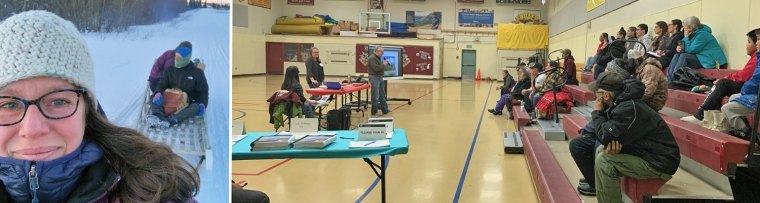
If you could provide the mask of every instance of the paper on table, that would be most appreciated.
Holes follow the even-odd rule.
[[[280,135],[293,135],[294,139],[297,140],[302,138],[306,136],[307,135],[336,135],[336,132],[329,132],[331,131],[323,132],[316,132],[304,133],[306,132],[298,133],[294,133],[283,131],[277,134]]]
[[[247,136],[248,135],[234,135],[231,139],[231,141],[233,144],[241,140]]]
[[[650,52],[646,52],[646,53],[655,57],[660,57],[660,55],[653,51],[648,51]]]
[[[392,138],[394,133],[392,132],[388,132],[386,135],[386,139],[391,139]]]
[[[385,147],[389,147],[390,145],[390,143],[388,139],[380,139],[382,140],[368,141],[351,141],[349,145],[350,148],[370,148]]]

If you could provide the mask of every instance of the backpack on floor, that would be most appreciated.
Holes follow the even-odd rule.
[[[339,108],[341,109],[336,109],[328,111],[326,116],[327,122],[327,130],[349,130],[349,129],[351,125],[350,116],[351,112],[350,109],[346,108]]]

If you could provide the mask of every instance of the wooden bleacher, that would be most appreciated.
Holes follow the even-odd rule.
[[[539,198],[542,203],[580,203],[582,202],[575,189],[566,176],[546,142],[538,131],[532,130],[527,130],[523,129],[521,132],[527,161]]]

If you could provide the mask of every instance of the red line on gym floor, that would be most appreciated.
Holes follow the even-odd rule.
[[[286,159],[260,172],[251,174],[252,173],[232,173],[232,175],[242,175],[257,176],[261,175],[283,164],[291,160],[289,157],[288,159]]]

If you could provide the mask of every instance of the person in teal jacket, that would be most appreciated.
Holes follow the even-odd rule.
[[[694,16],[686,18],[683,22],[685,36],[682,41],[682,46],[676,50],[681,53],[674,56],[671,62],[671,68],[675,73],[675,69],[683,67],[700,68],[727,68],[727,60],[725,55],[716,39],[712,34],[711,28],[705,24],[701,24],[700,20]]]

